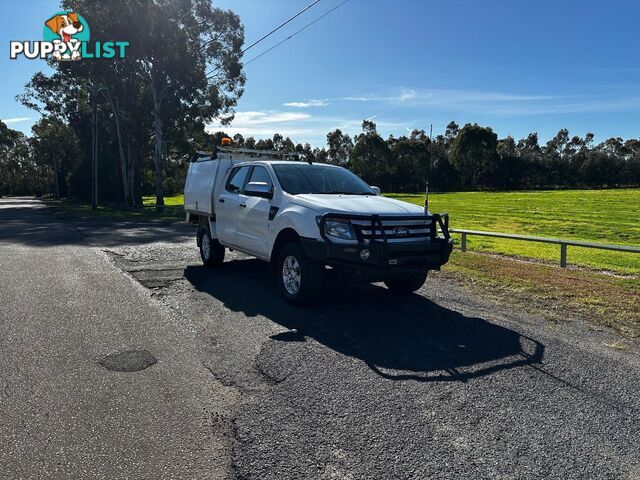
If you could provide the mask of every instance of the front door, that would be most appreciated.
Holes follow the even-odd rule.
[[[271,205],[271,200],[260,197],[254,197],[241,193],[239,196],[239,211],[237,227],[237,242],[238,248],[261,257],[268,257],[269,231],[268,232],[269,220],[268,218]],[[250,174],[249,180],[247,184],[251,182],[265,182],[273,189],[273,182],[269,173],[265,167],[259,166],[255,166]]]
[[[233,168],[221,193],[219,193],[216,202],[216,229],[218,238],[221,243],[231,246],[237,246],[237,229],[239,210],[239,198],[247,179],[251,167],[247,166]]]

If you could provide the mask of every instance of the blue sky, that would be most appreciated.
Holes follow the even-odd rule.
[[[344,6],[281,46],[246,67],[247,84],[232,127],[225,128],[226,132],[263,137],[279,132],[297,141],[323,145],[327,131],[338,127],[351,134],[359,132],[362,119],[373,118],[383,136],[404,134],[415,127],[427,130],[432,123],[436,134],[441,133],[450,119],[462,124],[469,122],[490,126],[501,136],[511,135],[520,138],[535,130],[545,141],[565,126],[573,134],[595,133],[597,141],[611,136],[640,137],[640,64],[638,60],[640,1],[546,1],[527,2],[499,0],[470,1],[350,0]],[[0,4],[5,21],[2,35],[6,53],[0,57],[1,71],[0,118],[11,127],[27,132],[38,115],[13,101],[33,72],[46,68],[44,61],[8,60],[8,41],[40,38],[43,20],[57,9],[58,1],[30,0],[27,14],[24,1],[8,0]],[[235,10],[245,22],[247,45],[311,2],[311,0],[216,0],[214,4]],[[247,61],[342,1],[323,0],[277,34],[245,53]]]

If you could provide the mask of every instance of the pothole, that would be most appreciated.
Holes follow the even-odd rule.
[[[114,353],[106,356],[99,364],[111,371],[130,372],[141,371],[158,362],[157,360],[148,350],[130,350],[122,352]]]

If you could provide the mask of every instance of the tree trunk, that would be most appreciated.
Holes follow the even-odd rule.
[[[162,146],[162,131],[161,108],[161,100],[158,94],[152,83],[151,87],[154,103],[154,108],[153,112],[154,116],[155,144],[155,181],[156,203],[156,211],[161,212],[164,210],[163,181],[163,169]]]
[[[121,162],[121,171],[123,188],[124,200],[126,206],[132,206],[131,198],[132,198],[128,176],[128,164],[124,149],[119,116],[118,114],[115,114],[114,117],[116,125],[117,136],[118,142],[118,146],[119,154]]]
[[[60,196],[59,181],[58,174],[57,161],[54,152],[53,157],[54,181],[55,195],[56,200],[60,200]]]
[[[116,130],[118,143],[118,150],[120,159],[124,201],[125,205],[128,206],[132,205],[133,192],[132,191],[129,179],[129,169],[127,159],[124,148],[117,100],[114,101],[107,89],[106,95],[112,110],[116,126]]]
[[[136,159],[135,153],[132,153],[132,148],[130,143],[127,144],[127,158],[128,170],[129,192],[132,206],[137,206],[139,202],[137,200],[135,192],[135,181]]]

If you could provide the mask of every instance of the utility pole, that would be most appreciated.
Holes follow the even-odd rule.
[[[97,200],[95,194],[95,174],[96,176],[95,167],[95,97],[93,89],[93,86],[91,86],[90,94],[91,110],[91,201],[93,211],[97,208]]]
[[[94,180],[94,185],[95,199],[96,207],[93,209],[96,209],[99,197],[98,185],[99,173],[98,165],[99,147],[99,137],[98,133],[99,123],[99,113],[98,108],[96,103],[95,108],[95,117],[94,140],[95,145],[94,162],[94,169],[95,173]]]
[[[98,132],[98,123],[97,106],[95,85],[91,85],[90,89],[91,101],[91,107],[92,111],[91,116],[92,138],[91,158],[92,180],[91,184],[92,192],[92,209],[96,211],[98,200],[98,138],[97,140]]]

